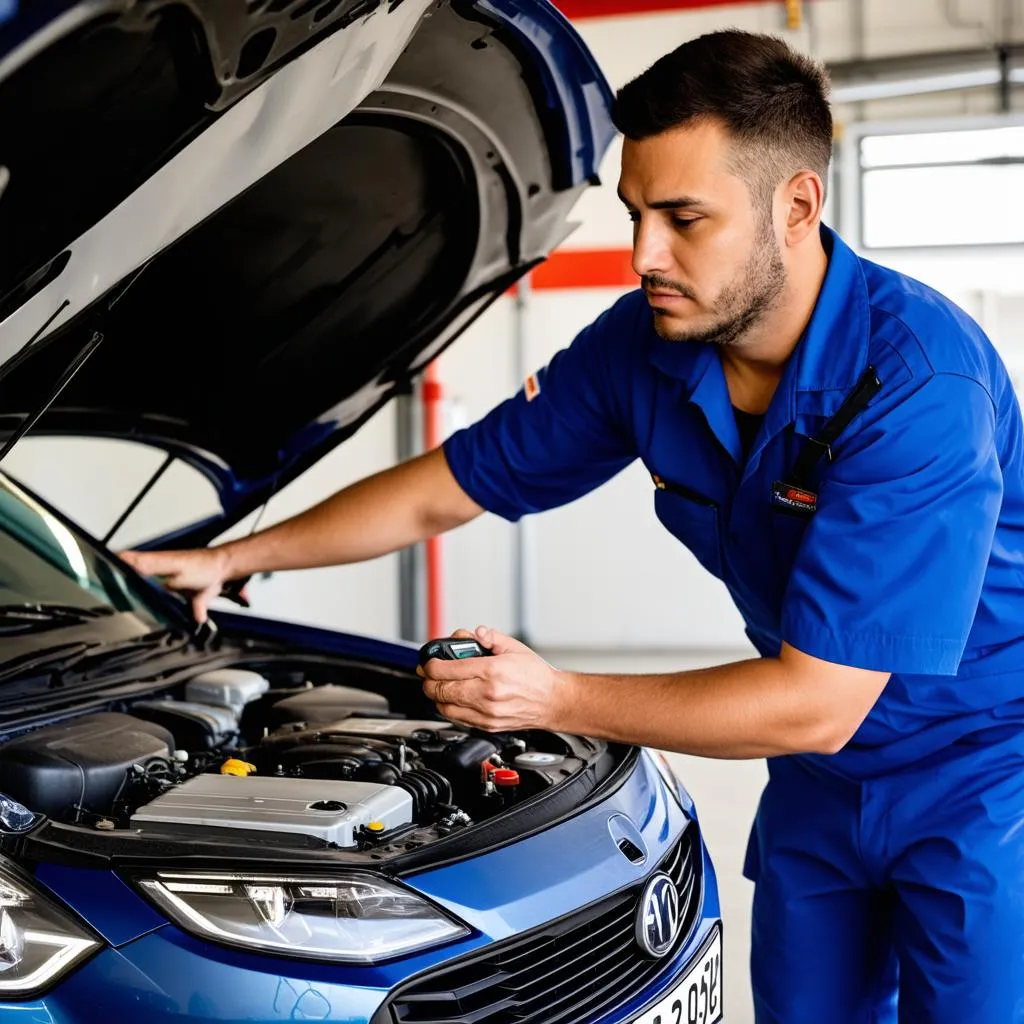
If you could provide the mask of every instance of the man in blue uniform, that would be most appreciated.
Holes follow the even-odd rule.
[[[768,757],[770,773],[748,849],[747,873],[756,881],[752,968],[758,1021],[808,1024],[881,1021],[992,1024],[1024,1020],[1024,481],[1021,414],[1006,371],[978,326],[952,303],[918,283],[861,259],[820,222],[833,130],[820,67],[768,37],[726,31],[688,42],[619,92],[614,116],[625,137],[619,193],[634,224],[634,266],[644,286],[605,312],[521,392],[434,452],[347,489],[313,510],[253,537],[207,551],[125,557],[193,596],[199,617],[225,581],[259,570],[339,563],[372,557],[465,522],[486,509],[510,519],[575,500],[640,458],[650,472],[657,518],[731,591],[760,658],[702,671],[647,676],[597,677],[558,671],[518,642],[487,628],[477,632],[498,658],[428,663],[426,691],[450,719],[486,729],[548,728],[722,758]]]

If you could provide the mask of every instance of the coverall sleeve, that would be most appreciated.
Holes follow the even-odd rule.
[[[988,392],[975,380],[952,374],[937,374],[906,398],[879,411],[865,410],[863,426],[853,421],[850,440],[827,471],[820,489],[819,507],[806,530],[787,587],[782,614],[782,639],[802,652],[834,663],[896,673],[956,675],[975,616],[992,545],[1002,496],[1002,479],[995,442],[995,406]]]
[[[637,456],[636,444],[628,423],[627,403],[632,317],[620,302],[583,331],[523,388],[478,422],[452,435],[443,445],[448,465],[461,487],[478,505],[513,522],[523,515],[566,504],[600,486],[631,463]]]

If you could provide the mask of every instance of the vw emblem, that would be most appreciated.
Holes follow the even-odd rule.
[[[680,909],[678,892],[671,878],[663,872],[659,872],[650,879],[644,888],[639,903],[635,926],[636,939],[639,946],[649,955],[660,959],[669,953],[678,937],[680,922]]]

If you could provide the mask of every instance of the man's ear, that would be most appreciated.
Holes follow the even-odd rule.
[[[792,176],[783,187],[781,197],[785,211],[784,235],[787,246],[797,246],[812,234],[816,235],[821,221],[824,203],[824,185],[816,172],[809,170],[801,170]]]

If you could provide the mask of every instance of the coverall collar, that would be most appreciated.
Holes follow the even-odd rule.
[[[820,234],[828,259],[827,271],[808,325],[788,362],[769,407],[749,461],[753,463],[767,442],[792,423],[800,433],[811,433],[823,418],[831,416],[856,384],[867,365],[870,318],[867,287],[860,259],[832,230],[822,225]],[[739,436],[718,351],[713,344],[693,345],[656,339],[651,350],[651,362],[661,371],[689,385],[689,401],[701,408],[711,430],[737,463],[742,461]]]

